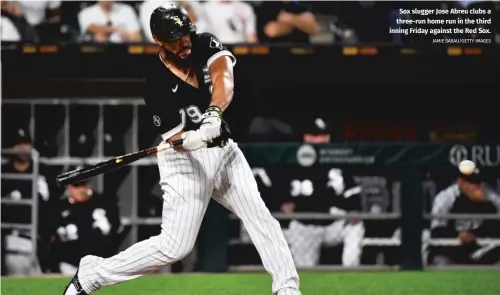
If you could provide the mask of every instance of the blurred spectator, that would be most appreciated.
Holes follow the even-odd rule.
[[[331,129],[329,125],[321,118],[314,119],[314,124],[310,124],[308,119],[307,123],[303,122],[303,127],[301,131],[303,137],[303,141],[307,143],[327,143],[331,141]]]
[[[1,31],[1,41],[17,42],[21,40],[21,36],[12,21],[2,13],[1,18],[1,25],[0,23]]]
[[[439,1],[417,2],[389,1],[339,1],[337,6],[334,12],[339,18],[344,28],[350,30],[351,34],[355,34],[355,40],[362,43],[369,42],[403,42],[406,36],[396,35],[403,38],[392,40],[395,34],[389,34],[388,27],[400,27],[400,25],[394,25],[395,18],[399,17],[399,9],[404,8],[413,9],[418,5],[429,6]],[[401,16],[401,18],[410,18],[405,16]]]
[[[133,42],[138,42],[142,41],[141,28],[137,14],[131,6],[113,1],[101,0],[95,4],[82,10],[78,16],[79,25],[85,41],[122,43]]]
[[[319,33],[320,27],[314,16],[309,10],[306,5],[297,1],[270,1],[266,1],[259,6],[257,11],[258,33],[258,39],[262,42],[310,43],[309,36]]]
[[[59,41],[58,39],[60,31],[59,26],[61,1],[41,0],[43,1],[23,0],[18,0],[17,2],[20,6],[26,19],[31,26],[33,26],[42,42],[55,42]]]
[[[229,0],[217,0],[207,2],[203,5],[208,27],[208,31],[214,34],[223,42],[228,44],[241,43],[253,43],[257,42],[256,27],[256,17],[252,6],[244,2]]]
[[[52,239],[52,249],[54,258],[58,261],[58,266],[61,273],[65,275],[74,275],[77,269],[80,259],[86,255],[96,255],[107,257],[114,255],[119,245],[117,245],[121,240],[118,233],[120,228],[119,211],[115,198],[98,194],[93,191],[90,183],[84,181],[76,184],[68,185],[64,196],[59,202],[58,206],[57,219],[55,234]]]
[[[49,181],[54,178],[48,175],[47,168],[43,165],[39,165],[39,175],[37,180],[38,204],[38,237],[33,237],[30,230],[22,229],[2,230],[2,234],[5,234],[5,262],[8,275],[26,275],[39,273],[46,268],[45,262],[48,237],[50,230],[50,219],[53,206],[53,201],[50,194],[51,190],[55,184]],[[32,198],[32,179],[6,179],[2,178],[1,185],[1,192],[2,198],[19,201],[22,200],[27,200]],[[9,223],[31,224],[31,206],[12,204],[2,204],[2,222]],[[16,174],[23,175],[21,174],[33,173],[33,168],[31,156],[25,153],[11,156],[8,162],[2,165],[2,173]],[[32,147],[31,139],[25,130],[19,129],[16,135],[13,139],[12,148],[21,151],[29,151]],[[39,261],[34,266],[30,256],[33,250],[32,243],[33,238],[38,241],[38,253]]]
[[[5,41],[16,42],[20,41],[27,42],[38,42],[39,39],[37,34],[33,27],[31,26],[24,16],[23,12],[19,3],[10,1],[1,1],[1,41]]]
[[[460,6],[464,8],[467,8],[472,5],[478,3],[485,2],[489,2],[491,1],[479,0],[461,0],[459,1],[454,1]]]
[[[294,137],[293,130],[289,124],[282,120],[276,118],[272,118],[262,117],[259,116],[251,120],[246,138],[247,141],[275,142],[289,141],[293,141]]]
[[[465,264],[494,264],[500,262],[500,248],[489,245],[478,245],[477,238],[496,238],[500,237],[500,231],[498,230],[500,223],[498,220],[463,219],[451,220],[435,218],[431,224],[431,232],[432,238],[458,238],[461,244],[460,246],[451,248],[450,247],[434,248],[430,250],[429,257],[430,261],[437,264],[448,264],[452,263]],[[437,194],[434,200],[432,210],[432,214],[500,214],[500,195],[492,188],[487,185],[484,181],[484,176],[479,169],[475,168],[472,173],[459,173],[456,183],[451,185]]]
[[[207,29],[207,27],[203,11],[203,6],[197,1],[166,1],[150,0],[146,0],[140,5],[139,12],[140,16],[140,20],[146,41],[151,43],[155,43],[151,33],[150,24],[150,18],[153,11],[159,6],[171,3],[177,3],[184,7],[188,13],[189,17],[196,26],[198,32],[205,32]]]

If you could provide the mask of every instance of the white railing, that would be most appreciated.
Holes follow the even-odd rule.
[[[5,229],[15,231],[27,231],[30,233],[31,243],[31,249],[30,253],[25,253],[30,255],[32,266],[37,265],[37,248],[38,226],[38,187],[37,183],[39,174],[39,154],[36,150],[32,149],[28,151],[24,151],[15,149],[2,149],[1,153],[10,155],[23,154],[29,154],[32,160],[32,173],[22,173],[18,174],[14,173],[1,173],[1,179],[20,180],[31,180],[31,196],[21,196],[25,199],[10,199],[5,196],[1,196],[0,203],[1,201],[2,206],[7,205],[31,206],[31,224],[27,224],[14,222],[2,222],[1,225],[2,230]],[[14,250],[16,249],[10,249],[10,243],[6,243],[6,251]]]
[[[104,156],[104,106],[112,106],[127,105],[133,108],[132,123],[130,127],[130,137],[126,148],[128,152],[138,151],[138,108],[145,105],[142,98],[127,99],[119,98],[93,99],[3,99],[1,104],[25,104],[31,107],[30,132],[32,139],[36,139],[35,128],[36,121],[34,109],[36,105],[54,105],[65,106],[65,118],[61,132],[63,136],[62,151],[61,155],[51,158],[37,158],[37,162],[49,165],[58,165],[65,166],[83,164],[92,165],[113,158]],[[85,158],[70,157],[69,148],[69,127],[70,105],[94,105],[98,107],[99,117],[96,132],[97,136],[96,149],[93,156]],[[145,218],[138,216],[138,167],[156,165],[157,161],[156,157],[149,157],[130,164],[131,168],[130,173],[131,177],[129,194],[125,200],[120,199],[120,208],[127,208],[127,217],[122,218],[123,224],[131,226],[131,239],[127,242],[134,243],[138,241],[138,227],[142,225],[161,225],[161,218]],[[337,218],[353,218],[369,220],[395,220],[400,218],[400,213],[370,214],[350,214],[337,216],[329,214],[289,214],[275,213],[275,217],[280,220],[305,219],[331,220]],[[362,240],[364,246],[378,245],[383,246],[401,246],[401,240],[397,237],[381,238],[373,237],[367,237]],[[491,215],[451,214],[435,216],[424,214],[425,218],[456,219],[468,219],[472,218],[481,219],[500,219],[499,215]],[[427,241],[429,245],[438,245],[453,246],[459,243],[456,239],[431,239]],[[103,175],[96,177],[96,191],[103,191]],[[500,239],[479,239],[480,243],[500,245]],[[3,228],[11,227],[11,224],[2,224]],[[242,243],[237,240],[232,240],[231,243]],[[238,218],[232,214],[231,219]],[[12,202],[5,200],[5,204]],[[33,231],[35,227],[29,227]],[[29,202],[21,201],[26,204]]]
[[[71,165],[89,164],[92,165],[109,158],[104,156],[104,106],[120,106],[127,105],[132,108],[132,123],[129,130],[130,138],[125,142],[126,152],[131,152],[138,151],[138,128],[138,108],[145,105],[142,98],[138,97],[136,98],[121,98],[89,99],[83,98],[45,99],[41,98],[33,99],[2,99],[2,104],[24,105],[28,105],[30,109],[29,134],[34,142],[36,138],[35,129],[36,122],[35,107],[43,105],[48,106],[52,105],[64,107],[65,118],[59,134],[60,134],[62,139],[59,148],[61,152],[57,157],[49,158],[41,158],[39,162],[48,165],[61,165],[66,169]],[[76,105],[92,105],[98,108],[99,115],[96,130],[96,145],[93,156],[89,158],[70,157],[70,106]],[[131,169],[130,173],[131,177],[130,186],[130,195],[120,199],[120,207],[132,218],[138,218],[138,176],[137,167],[143,165],[147,166],[156,164],[155,158],[151,157],[136,162],[130,165]],[[93,179],[93,186],[96,191],[102,192],[104,188],[104,178],[102,174]],[[132,225],[130,243],[134,243],[137,241],[138,230],[137,225]]]
[[[280,213],[273,213],[274,217],[279,220],[298,220],[302,219],[319,220],[326,220],[345,219],[349,218],[363,220],[395,220],[400,218],[400,213],[383,213],[379,214],[365,213],[350,213],[343,215],[316,213],[292,213],[288,214]],[[500,220],[500,215],[496,214],[427,214],[425,216],[442,219],[459,219]],[[385,238],[368,237],[363,239],[362,246],[401,246],[401,240],[396,233],[393,237]],[[123,225],[161,225],[162,221],[162,217],[138,218],[134,219],[122,216],[121,221]],[[442,238],[428,239],[424,238],[423,240],[427,245],[438,246],[457,246],[461,244],[458,239],[450,238]],[[477,239],[478,245],[493,245],[500,246],[500,239],[488,238]],[[237,244],[246,243],[237,239],[232,239],[229,244]],[[230,218],[234,220],[239,218],[231,213]]]

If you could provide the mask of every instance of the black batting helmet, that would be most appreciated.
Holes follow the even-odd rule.
[[[157,37],[161,41],[171,41],[176,40],[192,32],[196,32],[196,27],[191,21],[185,9],[176,4],[167,4],[157,7],[152,14],[150,20],[150,26],[152,35]]]

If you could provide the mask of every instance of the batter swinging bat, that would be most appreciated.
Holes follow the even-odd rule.
[[[56,179],[58,186],[63,186],[80,182],[89,179],[89,178],[121,168],[131,163],[148,156],[176,146],[182,145],[182,139],[154,147],[114,158],[103,162],[98,163],[92,166],[71,171],[58,175]]]

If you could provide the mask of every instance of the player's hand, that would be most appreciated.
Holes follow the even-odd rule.
[[[460,232],[458,237],[459,239],[462,244],[468,244],[474,242],[476,238],[472,233],[466,232]]]
[[[222,122],[221,118],[222,112],[218,107],[211,106],[207,110],[202,116],[202,120],[201,125],[199,129],[206,138],[208,142],[213,142],[211,141],[221,135],[221,126]]]
[[[207,146],[207,140],[199,129],[194,131],[189,131],[182,133],[181,137],[183,140],[183,145],[182,145],[185,150],[195,150]]]

